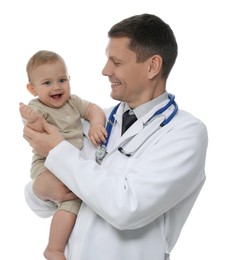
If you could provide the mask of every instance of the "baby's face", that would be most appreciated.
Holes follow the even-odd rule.
[[[39,65],[36,69],[32,71],[30,76],[32,85],[34,86],[35,96],[38,96],[39,100],[46,105],[50,107],[59,108],[63,106],[67,101],[70,95],[70,88],[69,77],[67,69],[65,65],[62,61],[55,61],[57,62]]]

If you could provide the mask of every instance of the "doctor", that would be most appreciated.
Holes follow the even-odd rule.
[[[170,253],[176,243],[182,228],[200,192],[205,181],[205,163],[207,144],[207,131],[205,126],[201,121],[185,111],[177,110],[177,105],[173,96],[166,91],[166,82],[177,56],[177,44],[173,32],[169,26],[157,16],[149,14],[143,14],[130,17],[114,25],[108,32],[109,40],[106,52],[108,59],[101,74],[108,77],[111,85],[111,97],[120,102],[116,108],[107,111],[107,116],[110,120],[107,126],[109,136],[106,143],[101,145],[96,152],[86,136],[83,150],[80,151],[64,140],[55,128],[43,121],[46,134],[37,133],[25,126],[24,131],[24,136],[36,152],[47,157],[46,166],[54,175],[45,175],[34,183],[28,183],[25,190],[26,201],[32,210],[41,217],[50,217],[56,209],[53,203],[48,200],[61,200],[78,196],[83,202],[75,226],[66,249],[66,259],[72,260],[170,260]],[[122,119],[125,110],[130,110],[129,114],[135,114],[137,120],[122,134],[122,121],[126,122],[130,119]],[[48,186],[48,178],[53,179],[53,187]],[[85,134],[89,123],[85,122]],[[67,186],[62,185],[59,179]]]

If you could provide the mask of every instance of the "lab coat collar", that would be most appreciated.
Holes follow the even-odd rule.
[[[141,131],[142,131],[144,127],[146,122],[151,118],[154,113],[162,107],[163,107],[168,103],[167,92],[163,94],[164,96],[160,97],[162,98],[157,100],[161,102],[157,102],[154,107],[153,107],[145,114],[139,118],[138,119],[121,137],[120,142],[121,143],[125,140],[130,138],[136,135]],[[121,130],[122,122],[122,118],[126,103],[122,102],[121,103],[115,115],[113,116],[115,117],[114,126],[115,128],[115,124],[119,124],[118,125]],[[159,120],[157,120],[156,125],[157,123],[156,128],[159,126]],[[152,122],[151,125],[153,125]]]
[[[140,118],[150,111],[151,109],[159,104],[165,100],[168,100],[168,94],[169,93],[165,92],[163,94],[139,106],[134,109],[132,109],[127,105],[129,104],[125,103],[123,113],[127,111],[128,110],[133,110],[134,113],[138,119]]]

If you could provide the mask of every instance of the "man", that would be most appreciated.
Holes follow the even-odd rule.
[[[109,41],[106,52],[108,59],[102,73],[109,78],[111,85],[111,98],[122,102],[112,112],[108,111],[109,123],[107,127],[109,134],[107,142],[100,147],[96,155],[86,136],[83,150],[80,152],[63,139],[56,129],[43,120],[43,124],[46,134],[36,133],[25,125],[24,136],[36,152],[47,157],[45,165],[56,177],[51,174],[45,176],[26,186],[26,199],[29,205],[39,216],[47,217],[53,214],[55,208],[49,200],[63,200],[77,196],[83,201],[75,226],[66,249],[66,259],[88,260],[168,260],[182,228],[205,181],[205,163],[207,144],[207,131],[205,125],[187,112],[179,110],[173,96],[167,92],[166,87],[167,78],[175,62],[177,55],[177,44],[173,32],[169,26],[157,16],[149,14],[143,14],[130,17],[114,25],[108,33]],[[122,124],[132,120],[128,118],[122,119],[124,113],[136,116],[127,131]],[[47,185],[48,179],[52,179],[53,186]],[[85,123],[85,133],[87,133],[87,123]],[[62,181],[66,186],[62,185],[58,179]]]

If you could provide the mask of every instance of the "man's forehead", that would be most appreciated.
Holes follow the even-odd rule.
[[[133,52],[130,50],[129,45],[129,38],[125,37],[121,37],[119,38],[110,38],[108,44],[106,48],[106,54],[109,58],[110,57],[116,56],[118,59],[124,56],[129,55],[133,55]]]

